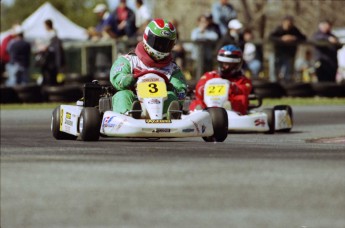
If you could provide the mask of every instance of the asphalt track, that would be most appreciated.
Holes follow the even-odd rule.
[[[90,227],[232,227],[314,227],[345,228],[345,105],[343,106],[293,107],[295,116],[295,125],[291,133],[270,135],[262,134],[230,134],[224,143],[205,143],[201,138],[173,139],[155,141],[101,138],[100,142],[64,141],[57,141],[52,138],[50,131],[50,117],[52,110],[1,111],[1,228],[27,227],[31,228]],[[327,138],[326,143],[321,143],[320,138]],[[336,140],[328,140],[336,136]]]

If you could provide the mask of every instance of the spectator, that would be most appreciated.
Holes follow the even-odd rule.
[[[30,64],[31,50],[31,44],[24,40],[23,30],[19,25],[15,30],[16,37],[10,41],[7,47],[7,51],[10,57],[8,65],[8,71],[9,77],[5,84],[8,86],[13,86],[17,84],[28,84],[30,76],[29,73]]]
[[[5,79],[4,74],[7,70],[7,65],[10,59],[9,53],[8,53],[7,49],[9,42],[15,38],[16,36],[15,32],[18,26],[19,26],[18,24],[14,24],[12,27],[11,31],[2,41],[0,48],[0,70],[1,84],[3,83],[4,79]]]
[[[59,39],[55,30],[53,24],[52,20],[48,19],[44,22],[47,33],[46,37],[48,44],[39,50],[38,55],[41,59],[39,66],[41,67],[41,71],[43,78],[42,84],[52,86],[58,84],[57,79],[57,74],[61,71],[65,64],[65,60],[64,51],[61,40]]]
[[[274,44],[274,75],[280,79],[286,82],[292,82],[295,57],[298,43],[306,40],[306,36],[300,32],[300,31],[294,24],[294,20],[292,16],[285,16],[280,24],[275,30],[270,33],[269,38]],[[271,79],[275,81],[277,79]]]
[[[116,37],[121,38],[119,37],[131,38],[135,37],[136,33],[136,23],[135,14],[127,5],[126,0],[120,0],[120,3],[112,13],[115,20],[116,32]]]
[[[212,4],[212,14],[214,22],[219,25],[220,29],[222,35],[225,35],[227,32],[228,28],[228,24],[230,20],[237,18],[237,13],[233,6],[229,1],[230,0],[220,0]]]
[[[97,14],[99,21],[96,27],[90,27],[88,30],[90,39],[93,40],[103,39],[116,38],[116,33],[115,20],[112,14],[110,14],[108,10],[106,5],[99,3],[101,4],[97,4],[93,10],[94,13]]]
[[[318,79],[316,79],[315,70],[315,60],[314,60],[312,51],[309,49],[307,49],[303,54],[301,57],[296,59],[294,67],[295,71],[295,79],[296,81],[309,82],[314,82]]]
[[[196,41],[203,42],[198,44],[195,50],[193,58],[198,59],[201,55],[203,58],[203,63],[204,67],[203,72],[204,72],[212,70],[213,66],[213,51],[215,47],[215,42],[219,39],[218,34],[209,27],[209,21],[206,15],[202,14],[204,15],[199,16],[198,21],[198,26],[192,30],[191,35],[191,39],[192,41]],[[214,42],[209,42],[212,41]]]
[[[259,74],[262,68],[262,62],[263,56],[261,47],[256,44],[253,42],[254,38],[254,35],[251,29],[245,29],[243,33],[244,46],[243,53],[244,65],[244,69],[249,71],[252,78],[253,79],[257,79],[259,78]]]
[[[239,47],[240,47],[243,52],[244,44],[243,35],[242,33],[243,25],[239,20],[235,19],[232,20],[228,22],[228,32],[224,35],[222,37],[218,43],[217,46],[217,50],[218,50],[222,47],[229,44],[234,44]]]
[[[148,23],[151,21],[152,17],[152,16],[145,4],[144,6],[143,0],[136,0],[136,6],[135,19],[135,23],[137,30],[137,36],[141,39],[145,29]]]
[[[207,13],[204,15],[206,15],[208,22],[209,20],[208,25],[209,23],[208,28],[209,29],[215,31],[218,35],[219,40],[222,36],[219,25],[218,24],[214,22],[213,17],[211,13]]]
[[[319,66],[316,70],[316,74],[319,82],[327,82],[325,81],[336,82],[336,76],[338,65],[337,54],[337,50],[343,46],[339,42],[338,38],[333,34],[331,32],[332,27],[332,23],[328,20],[324,20],[319,23],[318,27],[318,31],[313,35],[312,39],[317,42],[315,45],[316,56],[316,60]]]
[[[182,44],[179,40],[179,24],[177,20],[172,18],[171,23],[175,28],[176,32],[176,42],[172,50],[172,55],[173,59],[176,63],[181,69],[183,72],[185,68],[185,61],[186,63],[185,57],[186,59],[186,53],[184,48]]]

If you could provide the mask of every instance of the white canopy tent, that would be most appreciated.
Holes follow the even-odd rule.
[[[53,25],[56,31],[59,38],[63,40],[87,40],[88,37],[86,29],[83,28],[74,23],[57,10],[51,3],[47,2],[41,6],[33,13],[29,17],[23,21],[21,25],[24,32],[25,38],[29,40],[35,40],[40,39],[46,36],[46,30],[44,24],[44,20],[50,19],[53,21]],[[2,33],[1,34],[1,41],[6,35],[11,33],[11,29]]]

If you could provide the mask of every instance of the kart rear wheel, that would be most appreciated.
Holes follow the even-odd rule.
[[[222,142],[227,138],[228,134],[228,118],[226,110],[224,108],[212,107],[206,110],[210,115],[211,116],[214,134],[212,136],[204,137],[203,136],[204,141],[209,142]]]
[[[101,115],[98,109],[93,107],[85,107],[82,111],[79,120],[78,128],[80,133],[81,140],[86,141],[98,141],[100,136],[101,119]]]
[[[60,130],[61,118],[62,120],[61,115],[60,106],[59,106],[55,108],[52,114],[51,123],[51,130],[54,138],[58,140],[76,140],[77,138],[77,136],[68,134],[69,133],[61,132]]]
[[[278,106],[274,106],[274,110],[286,110],[288,114],[290,117],[291,123],[293,127],[293,112],[291,106],[287,105],[276,105]],[[278,131],[280,132],[290,132],[291,130],[291,128],[287,128],[289,129],[284,129]]]
[[[274,109],[272,108],[266,108],[262,110],[264,111],[262,112],[266,113],[267,117],[267,121],[269,129],[267,132],[264,133],[269,134],[274,134],[275,132],[275,116]]]

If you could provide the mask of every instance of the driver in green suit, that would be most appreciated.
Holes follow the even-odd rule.
[[[187,85],[185,81],[184,76],[181,70],[172,58],[171,52],[176,40],[176,30],[172,23],[162,19],[153,19],[147,26],[143,35],[143,41],[138,43],[134,51],[119,57],[113,64],[110,73],[110,81],[114,87],[118,92],[113,96],[112,101],[113,111],[127,115],[130,110],[136,110],[140,109],[140,104],[135,93],[134,87],[136,83],[136,75],[146,71],[157,71],[163,74],[168,78],[170,83],[167,85],[168,97],[163,106],[163,112],[168,114],[167,118],[173,119],[179,117],[170,116],[168,110],[172,110],[181,109],[184,99],[186,95]],[[140,114],[139,116],[134,113],[131,115],[135,118],[140,118]]]

